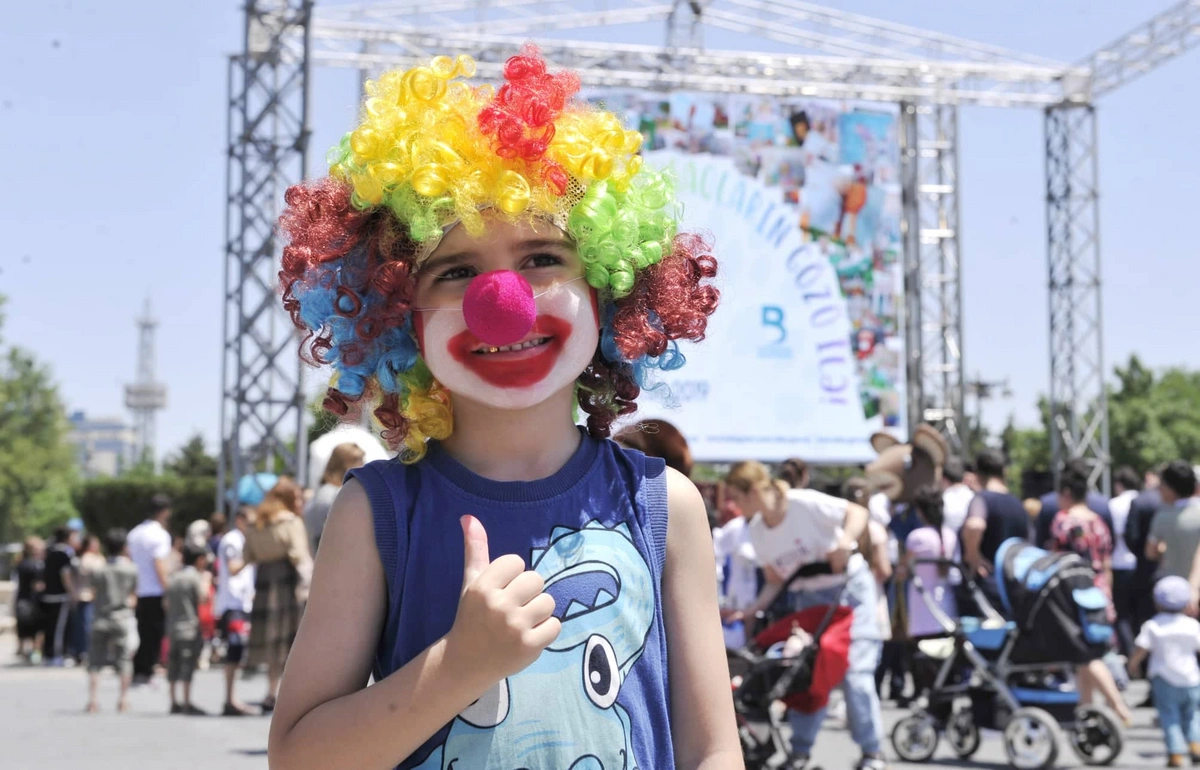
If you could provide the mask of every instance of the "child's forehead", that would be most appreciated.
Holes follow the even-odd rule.
[[[430,255],[432,259],[443,254],[464,251],[477,251],[511,247],[530,240],[559,242],[569,246],[571,241],[568,235],[550,221],[541,218],[527,217],[513,221],[498,215],[484,215],[485,228],[475,235],[462,226],[454,226],[443,236],[438,246]]]

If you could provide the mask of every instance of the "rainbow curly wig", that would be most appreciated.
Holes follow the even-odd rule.
[[[528,46],[506,63],[501,88],[467,83],[476,68],[471,57],[439,57],[407,71],[392,71],[369,83],[360,123],[330,154],[330,176],[289,188],[280,226],[287,239],[279,278],[285,308],[305,335],[300,355],[313,365],[330,364],[335,373],[324,404],[334,414],[354,416],[369,404],[388,444],[410,463],[423,456],[427,438],[445,438],[452,430],[451,398],[421,359],[412,331],[410,312],[417,273],[448,227],[457,223],[476,236],[485,229],[484,210],[511,218],[538,217],[553,221],[573,239],[590,285],[598,291],[603,325],[599,347],[577,384],[577,397],[592,436],[607,437],[617,416],[633,413],[648,370],[675,370],[685,362],[674,341],[702,339],[719,294],[709,283],[718,266],[702,238],[677,231],[679,213],[670,176],[643,166],[638,152],[642,135],[625,129],[614,114],[573,99],[581,84],[572,72],[549,73],[536,48]]]

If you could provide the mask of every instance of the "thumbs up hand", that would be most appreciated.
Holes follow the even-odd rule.
[[[556,601],[544,591],[544,581],[537,572],[526,570],[524,561],[518,556],[509,554],[490,561],[487,532],[479,521],[470,515],[460,518],[464,536],[464,566],[462,591],[455,621],[446,638],[448,652],[453,651],[454,659],[480,673],[488,686],[525,668],[537,659],[543,649],[557,637],[561,629],[561,622],[553,616]]]

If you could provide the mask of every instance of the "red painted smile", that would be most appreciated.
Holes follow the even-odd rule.
[[[501,388],[522,388],[534,385],[549,376],[572,332],[572,323],[548,314],[538,317],[532,331],[520,341],[508,346],[494,348],[481,342],[467,329],[448,340],[447,350],[454,359],[489,384]]]

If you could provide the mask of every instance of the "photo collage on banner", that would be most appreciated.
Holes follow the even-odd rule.
[[[688,366],[658,376],[669,392],[664,404],[645,398],[637,419],[663,418],[683,429],[698,460],[777,459],[798,455],[814,462],[860,463],[875,457],[867,439],[874,431],[889,430],[906,439],[901,186],[899,178],[898,111],[893,105],[804,99],[612,91],[591,93],[590,98],[617,112],[644,135],[643,154],[648,165],[672,170],[684,210],[684,227],[712,237],[720,263],[721,307],[710,323],[708,339],[701,346],[681,345]]]

